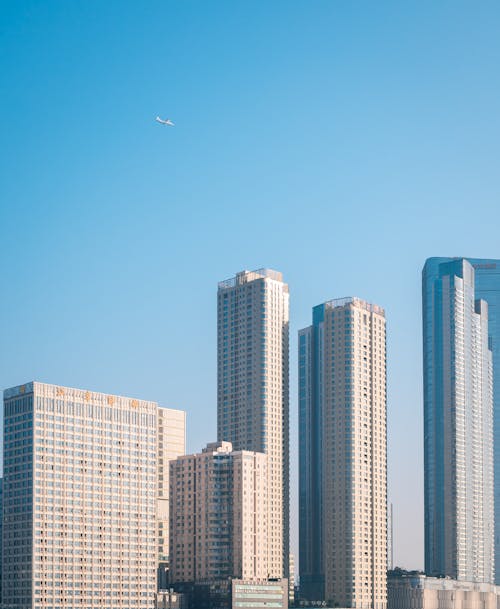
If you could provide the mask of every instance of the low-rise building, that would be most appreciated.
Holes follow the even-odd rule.
[[[260,608],[265,609],[271,607],[278,609],[288,609],[288,579],[259,580],[248,580],[232,579],[232,609],[256,609]]]
[[[410,572],[396,569],[388,573],[388,609],[500,609],[500,587],[490,584],[459,581],[448,578],[442,578],[428,577],[421,573],[414,571]]]

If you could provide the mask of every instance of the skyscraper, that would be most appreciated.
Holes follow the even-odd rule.
[[[336,606],[363,609],[386,609],[387,533],[386,382],[385,312],[379,307],[356,298],[344,298],[327,302],[313,308],[313,325],[299,332],[299,424],[300,434],[299,457],[299,504],[301,592],[304,580],[306,595],[312,600],[328,600]]]
[[[493,395],[494,475],[495,533],[495,584],[500,585],[500,259],[491,259],[465,258],[474,267],[475,298],[485,300],[488,304],[488,328],[489,342],[493,358]],[[454,260],[454,258],[439,258],[435,257],[427,260],[426,265],[426,276],[428,282],[433,282],[439,277],[439,267],[442,263]]]
[[[488,336],[488,304],[476,296],[474,267],[465,259],[428,259],[423,271],[424,427],[425,490],[425,567],[428,575],[446,576],[463,581],[492,583],[494,579],[494,517],[493,404],[493,368]]]
[[[158,405],[153,402],[34,382],[4,391],[4,502],[2,575],[2,606],[20,609],[68,609],[77,607],[139,609],[154,608],[158,557],[157,535],[159,499],[158,444],[165,441],[165,429],[159,440]]]
[[[246,451],[233,451],[230,442],[209,443],[201,453],[182,456],[170,462],[171,529],[172,533],[170,546],[171,562],[171,579],[174,584],[207,584],[227,583],[232,578],[263,579],[268,576],[268,563],[267,542],[268,537],[267,474],[267,456],[261,453]]]
[[[269,554],[269,576],[274,577],[287,576],[289,556],[289,360],[289,299],[288,286],[283,281],[281,273],[266,269],[240,272],[233,278],[218,284],[218,441],[231,441],[235,451],[244,450],[262,452],[269,456],[269,538],[267,546]]]

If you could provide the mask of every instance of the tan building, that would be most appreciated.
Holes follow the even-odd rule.
[[[300,517],[301,583],[304,568],[305,599],[325,601],[333,606],[361,609],[386,609],[387,534],[386,411],[386,376],[385,315],[383,309],[356,298],[345,298],[327,302],[313,309],[313,325],[299,332]]]
[[[98,608],[153,609],[155,605],[157,554],[156,528],[157,524],[157,404],[153,402],[34,382],[4,391],[4,503],[2,574],[2,606],[20,609],[66,609],[74,607]]]
[[[491,584],[477,583],[453,580],[448,578],[439,578],[427,577],[423,574],[396,570],[389,573],[388,580],[388,609],[500,609],[500,588]]]
[[[269,456],[268,483],[269,495],[268,510],[269,538],[265,546],[268,552],[268,576],[279,578],[287,575],[289,556],[289,288],[283,281],[281,273],[267,269],[240,272],[233,278],[218,284],[218,441],[231,441],[235,451],[243,450],[261,452]]]
[[[169,548],[169,461],[185,454],[186,446],[186,413],[180,410],[158,407],[158,414],[158,538],[158,549],[159,563],[167,564]]]
[[[269,571],[267,547],[268,532],[267,477],[267,456],[261,453],[246,451],[233,452],[231,443],[227,442],[210,443],[200,454],[182,456],[170,462],[170,556],[171,580],[173,584],[206,583],[225,581],[229,578],[256,579],[266,579]]]

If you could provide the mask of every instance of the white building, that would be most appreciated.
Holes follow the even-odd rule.
[[[425,570],[429,576],[446,576],[457,580],[494,583],[494,480],[493,457],[493,384],[492,355],[488,341],[488,304],[475,296],[475,270],[466,259],[455,259],[443,262],[431,258],[424,267],[423,280],[424,414],[425,502]]]
[[[266,453],[269,457],[268,475],[269,501],[268,506],[269,538],[267,543],[269,576],[279,578],[287,574],[289,557],[289,308],[288,286],[283,281],[281,273],[266,269],[240,272],[233,278],[218,284],[218,441],[231,441],[235,451],[244,450]]]
[[[158,551],[157,530],[158,490],[157,448],[158,440],[158,405],[153,402],[40,383],[32,382],[4,391],[4,518],[3,522],[2,599],[4,608],[29,609],[123,608],[154,609]]]

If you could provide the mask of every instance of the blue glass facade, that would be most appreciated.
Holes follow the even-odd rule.
[[[496,556],[500,555],[499,545],[500,501],[494,501],[498,507],[493,518],[493,471],[483,470],[483,482],[475,483],[473,471],[478,467],[475,458],[481,459],[499,474],[495,478],[495,500],[500,492],[500,378],[495,380],[495,370],[500,370],[500,261],[458,258],[431,258],[426,261],[422,277],[423,318],[424,410],[425,510],[425,568],[428,575],[443,575],[480,581],[492,581],[493,574],[492,556],[494,543]],[[481,519],[475,518],[476,508],[473,501],[481,501]],[[483,453],[476,457],[473,446],[482,443]],[[497,448],[492,456],[493,435]],[[481,425],[473,424],[481,417]],[[480,556],[475,556],[478,544]],[[481,338],[481,327],[486,334]],[[479,383],[484,389],[477,390]]]
[[[301,598],[309,600],[320,600],[324,598],[324,581],[322,531],[322,399],[321,393],[323,389],[322,374],[322,364],[324,305],[313,307],[313,325],[299,332],[299,546]]]

